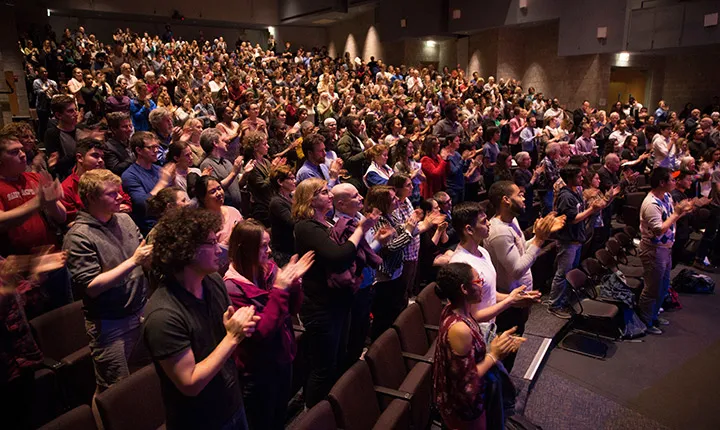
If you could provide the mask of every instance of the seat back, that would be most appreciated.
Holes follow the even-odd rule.
[[[645,192],[635,192],[631,193],[626,193],[626,205],[639,209],[641,206],[643,201],[648,194]]]
[[[629,236],[632,239],[636,238],[638,232],[636,228],[631,226],[626,226],[623,228],[623,232]]]
[[[609,269],[614,269],[617,265],[616,261],[609,252],[605,249],[599,249],[595,254],[596,259],[604,266]]]
[[[328,397],[333,409],[337,426],[346,430],[365,430],[373,428],[381,413],[369,368],[365,361],[359,360],[340,377],[331,390]]]
[[[293,428],[297,430],[337,430],[338,428],[336,424],[332,406],[327,400],[323,400],[310,409]]]
[[[90,406],[86,405],[81,405],[69,411],[50,422],[40,428],[40,430],[97,430],[97,426]]]
[[[120,381],[95,397],[95,402],[98,414],[105,430],[119,430],[156,429],[164,424],[166,416],[161,391],[160,380],[153,365],[149,365],[132,374],[128,377]]]
[[[39,347],[46,356],[58,361],[88,345],[89,341],[85,328],[85,321],[82,309],[82,301],[77,301],[50,311],[31,320],[30,324],[35,338]]]
[[[365,354],[365,359],[371,372],[373,381],[377,385],[397,390],[403,382],[407,374],[406,366],[403,360],[401,345],[397,332],[392,328],[387,330],[372,343]]]
[[[578,269],[573,269],[566,274],[566,279],[573,289],[579,292],[583,290],[586,284],[588,278],[586,274],[582,270]]]
[[[615,239],[619,242],[623,249],[626,255],[636,255],[636,249],[634,244],[631,238],[624,232],[619,232],[614,235]]]
[[[606,269],[602,266],[600,262],[594,258],[589,258],[585,260],[584,259],[581,265],[583,269],[588,276],[594,283],[598,283],[606,272]]]
[[[424,326],[422,312],[417,304],[413,303],[404,310],[398,317],[392,325],[398,333],[402,349],[405,352],[421,355],[425,355],[428,351],[430,347],[427,335]]]
[[[440,319],[444,306],[441,300],[437,295],[435,291],[436,283],[434,282],[425,287],[416,297],[416,302],[420,307],[423,315],[424,321],[427,324],[439,326],[440,322]]]

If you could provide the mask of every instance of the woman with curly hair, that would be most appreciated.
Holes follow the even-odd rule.
[[[236,309],[232,307],[222,279],[218,273],[221,251],[216,233],[222,225],[221,215],[210,211],[187,208],[179,208],[171,211],[157,224],[152,258],[153,264],[162,274],[159,287],[148,302],[143,329],[143,337],[160,379],[166,414],[167,429],[192,428],[248,428],[237,370],[232,355],[240,343],[253,332],[258,319],[252,306]]]

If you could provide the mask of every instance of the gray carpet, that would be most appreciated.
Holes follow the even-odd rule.
[[[646,430],[666,429],[662,425],[646,418],[640,414],[626,408],[621,405],[579,385],[554,369],[546,367],[538,379],[532,391],[525,410],[525,416],[538,425],[546,429],[559,430],[579,430],[618,429]]]
[[[716,412],[720,403],[720,371],[717,367],[720,357],[720,295],[681,295],[680,301],[684,309],[662,315],[672,322],[661,336],[646,336],[641,343],[617,342],[612,357],[605,362],[558,349],[553,350],[528,400],[526,412],[530,418],[537,417],[541,426],[546,419],[547,428],[571,428],[555,426],[563,422],[578,422],[578,428],[622,428],[627,424],[635,427],[636,413],[667,428],[688,429],[720,429],[720,413]],[[594,421],[588,421],[588,414],[593,417],[595,401],[602,405],[604,417],[609,410],[612,421],[603,418],[597,426],[583,427]],[[712,275],[716,282],[720,286],[720,275]],[[634,410],[625,416],[615,412]],[[551,413],[540,410],[541,406],[550,408]],[[557,415],[557,423],[551,419]],[[566,402],[574,406],[566,407]]]
[[[531,309],[531,312],[527,324],[526,322],[525,334],[535,335],[541,337],[552,338],[570,321],[558,318],[548,312],[547,307],[541,304],[534,304]]]

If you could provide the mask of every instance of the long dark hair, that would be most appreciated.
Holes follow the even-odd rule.
[[[230,237],[228,254],[231,262],[236,271],[261,288],[266,289],[265,269],[259,262],[259,252],[265,227],[259,222],[253,219],[249,219],[237,223],[233,229]]]

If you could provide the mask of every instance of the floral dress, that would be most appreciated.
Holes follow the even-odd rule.
[[[486,352],[486,346],[478,323],[472,319],[453,312],[449,304],[443,311],[434,361],[434,400],[439,409],[444,422],[450,429],[465,428],[484,414],[484,392],[485,385],[484,376],[478,375],[476,366],[484,359]],[[464,356],[459,356],[452,351],[448,335],[452,325],[461,321],[468,325],[472,331],[473,344],[469,353]]]

